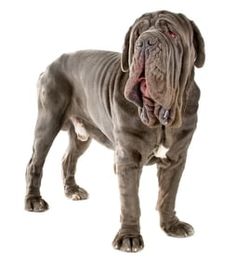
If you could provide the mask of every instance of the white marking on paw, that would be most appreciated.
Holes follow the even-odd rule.
[[[155,157],[160,158],[166,158],[166,155],[169,150],[170,149],[165,147],[161,144],[156,148],[158,149],[155,149],[154,153]]]
[[[71,198],[73,199],[71,200],[80,200],[82,198],[77,194],[73,194]]]
[[[86,130],[83,123],[81,121],[74,117],[71,117],[71,121],[74,126],[74,129],[76,133],[78,139],[82,141],[87,141],[89,137],[89,135]]]

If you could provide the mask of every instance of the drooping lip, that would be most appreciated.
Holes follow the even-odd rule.
[[[161,124],[166,126],[167,125],[170,123],[171,119],[171,110],[167,109],[163,108],[165,107],[160,107],[158,111],[158,115],[157,116],[155,112],[156,117],[159,119],[159,120]]]
[[[145,112],[147,118],[148,116],[152,118],[156,117],[162,125],[166,125],[165,126],[169,124],[171,120],[171,110],[165,108],[160,104],[152,99],[149,88],[148,89],[146,78],[142,76],[138,79],[138,83],[136,87],[137,95],[141,96],[139,98],[141,102],[142,111],[143,115]],[[145,122],[148,126],[148,122],[146,119]]]
[[[166,126],[171,125],[172,119],[172,113],[170,108],[165,108],[165,106],[157,101],[157,100],[153,98],[150,92],[150,86],[148,86],[148,82],[146,78],[145,65],[144,61],[139,60],[139,63],[135,65],[125,87],[125,94],[124,92],[126,98],[133,103],[138,107],[139,107],[140,117],[143,122],[150,127],[155,126],[159,123]],[[156,87],[158,89],[158,82]]]

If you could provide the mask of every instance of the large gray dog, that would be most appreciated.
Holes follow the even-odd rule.
[[[151,164],[158,164],[159,196],[157,207],[160,213],[160,223],[162,228],[168,235],[176,237],[186,237],[193,234],[192,226],[179,220],[175,213],[175,200],[179,182],[185,165],[187,150],[197,123],[197,111],[200,92],[194,80],[194,66],[202,67],[205,59],[203,39],[196,25],[182,14],[177,14],[166,11],[145,14],[136,20],[127,33],[122,54],[114,52],[102,51],[80,51],[75,53],[63,55],[49,66],[45,72],[40,76],[38,87],[38,118],[36,126],[32,158],[28,164],[26,173],[27,191],[25,206],[28,211],[40,212],[48,209],[48,205],[42,198],[40,194],[40,187],[43,167],[45,159],[55,137],[61,129],[68,130],[70,140],[68,149],[63,160],[63,171],[65,195],[74,200],[86,199],[88,195],[86,191],[75,183],[76,160],[85,152],[93,138],[115,151],[115,171],[118,175],[121,203],[121,227],[113,242],[113,246],[117,249],[129,252],[135,252],[141,250],[144,246],[140,231],[139,221],[140,213],[138,193],[140,174],[144,165]]]

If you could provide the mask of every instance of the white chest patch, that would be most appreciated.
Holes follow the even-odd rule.
[[[164,147],[161,143],[154,151],[154,156],[158,158],[166,158],[166,155],[169,150],[169,148]]]

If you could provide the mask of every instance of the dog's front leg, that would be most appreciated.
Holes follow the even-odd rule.
[[[139,222],[140,214],[139,199],[138,195],[139,181],[142,168],[139,163],[141,157],[135,153],[125,153],[123,149],[121,158],[118,155],[118,161],[116,164],[116,172],[118,176],[120,194],[121,206],[121,228],[115,238],[113,242],[113,246],[117,249],[128,252],[136,252],[142,249],[144,245],[140,232]],[[117,153],[120,154],[120,152]]]
[[[175,208],[175,203],[177,191],[184,167],[186,159],[186,156],[182,156],[177,160],[169,160],[168,164],[162,164],[158,172],[159,186],[159,192],[158,203],[157,207],[160,213],[160,224],[162,228],[168,235],[176,237],[186,237],[192,235],[194,232],[193,227],[187,223],[181,221],[176,217]]]
[[[165,131],[166,139],[170,146],[166,158],[161,159],[159,165],[158,177],[159,181],[159,194],[157,207],[160,213],[160,221],[162,229],[170,236],[179,237],[184,237],[191,236],[194,232],[193,227],[187,223],[181,221],[176,217],[175,212],[175,204],[176,196],[179,184],[185,165],[188,147],[191,141],[196,125],[196,115],[192,115],[194,116],[185,117],[181,128],[174,130],[170,129]]]

